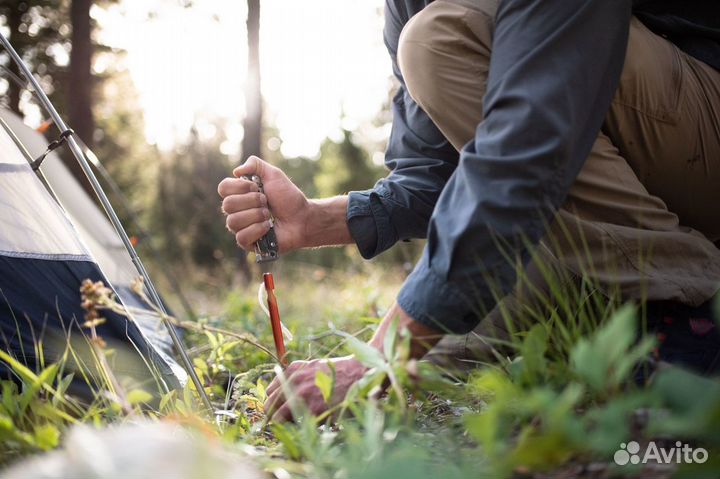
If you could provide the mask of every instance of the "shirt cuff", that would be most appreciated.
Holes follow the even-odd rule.
[[[370,259],[390,248],[397,240],[395,229],[391,223],[391,218],[383,203],[384,188],[350,192],[348,196],[347,223],[349,231],[363,258]]]
[[[492,304],[489,291],[484,292],[478,288],[470,288],[471,293],[467,294],[458,285],[445,280],[430,268],[428,259],[427,248],[413,271],[406,280],[397,297],[397,302],[404,311],[417,322],[444,333],[453,334],[467,334],[478,324],[485,313],[486,309],[485,305]]]

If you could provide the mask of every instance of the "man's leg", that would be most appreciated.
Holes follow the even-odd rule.
[[[714,237],[720,218],[717,208],[708,207],[720,200],[717,176],[720,171],[720,152],[716,110],[720,104],[720,74],[684,54],[667,41],[649,32],[639,21],[633,19],[625,69],[607,120],[544,245],[545,259],[555,260],[578,276],[589,277],[608,293],[616,289],[626,299],[676,300],[695,306],[710,298],[720,283],[720,253],[702,233],[685,225],[690,224]],[[457,149],[472,138],[482,115],[482,104],[491,52],[493,20],[497,2],[490,0],[472,2],[437,0],[413,18],[404,29],[400,42],[399,61],[409,92]],[[504,335],[504,317],[497,309],[468,337],[447,337],[431,355],[437,358],[450,354],[488,352],[487,342],[478,336],[490,331]],[[690,214],[695,198],[693,191],[669,194],[685,186],[677,183],[695,163],[703,166],[692,171],[693,187],[702,192],[704,221]],[[686,224],[657,196],[653,196],[637,177],[649,178],[653,193],[668,194],[689,219]],[[517,292],[504,300],[510,317],[520,310],[527,299]],[[673,170],[672,176],[653,169],[658,167]],[[537,277],[530,264],[527,276]],[[680,145],[693,146],[685,152]],[[689,162],[683,158],[700,158]]]

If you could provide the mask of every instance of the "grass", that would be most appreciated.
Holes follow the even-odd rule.
[[[641,477],[650,473],[640,465],[616,466],[611,459],[622,442],[677,439],[709,450],[709,460],[701,465],[677,465],[654,471],[655,477],[717,477],[720,466],[720,383],[672,368],[658,372],[647,387],[637,387],[631,378],[654,347],[653,338],[635,338],[639,319],[636,309],[607,299],[587,284],[572,290],[556,285],[550,294],[561,300],[546,313],[531,309],[523,312],[527,324],[498,344],[495,358],[464,377],[407,358],[407,338],[396,333],[386,358],[364,344],[399,287],[401,275],[378,268],[368,273],[311,272],[276,277],[281,313],[296,338],[287,345],[294,360],[352,354],[373,368],[329,416],[314,417],[297,408],[297,424],[271,424],[264,415],[265,388],[274,375],[273,357],[254,344],[272,345],[268,322],[258,307],[255,291],[229,293],[221,314],[204,316],[199,325],[185,331],[194,362],[220,415],[210,419],[198,408],[191,385],[155,400],[145,391],[130,388],[110,371],[100,375],[91,404],[80,403],[66,392],[73,376],[61,362],[32,372],[0,350],[0,358],[16,371],[21,386],[3,381],[0,405],[0,458],[4,464],[58,447],[69,429],[80,422],[98,428],[140,419],[177,422],[231,445],[245,445],[253,449],[253,461],[277,477],[365,478],[504,477]],[[322,374],[315,381],[329,402],[333,393],[334,377]],[[373,394],[388,378],[392,383],[384,397]],[[114,355],[113,351],[101,348],[98,354]]]

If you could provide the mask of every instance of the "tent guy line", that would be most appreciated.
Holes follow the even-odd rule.
[[[67,137],[67,145],[84,172],[102,206],[130,256],[132,261],[145,283],[149,296],[163,314],[163,322],[187,372],[191,379],[204,406],[212,414],[213,408],[208,396],[194,368],[187,351],[174,328],[167,320],[167,311],[154,285],[112,206],[92,170],[73,134]],[[28,81],[41,104],[50,116],[58,129],[62,132],[68,130],[68,128],[31,72],[4,35],[0,33],[0,42]]]

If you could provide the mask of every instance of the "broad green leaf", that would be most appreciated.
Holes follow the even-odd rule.
[[[612,385],[616,385],[619,378],[612,374],[627,356],[628,350],[635,339],[636,331],[636,318],[634,308],[630,306],[625,306],[619,310],[594,334],[589,338],[582,338],[571,351],[571,365],[576,374],[597,391],[601,391]],[[624,374],[629,373],[629,367],[625,364],[619,371]]]
[[[14,429],[14,424],[12,418],[2,414],[0,414],[0,434],[11,431]]]
[[[163,395],[160,401],[159,405],[159,409],[160,411],[164,411],[166,407],[170,402],[171,401],[176,398],[176,391],[173,390]]]
[[[151,394],[143,390],[139,389],[134,389],[127,394],[127,401],[132,405],[150,402],[153,398]]]
[[[521,346],[521,357],[511,363],[511,370],[515,377],[519,377],[528,382],[533,382],[546,371],[546,360],[545,355],[548,345],[548,334],[546,328],[541,324],[537,324],[530,329]]]
[[[539,323],[531,328],[526,337],[521,348],[523,357],[534,366],[542,363],[544,367],[545,360],[544,356],[548,345],[548,334],[544,326]]]
[[[59,430],[54,426],[50,424],[46,424],[35,428],[34,433],[34,441],[39,448],[46,451],[53,449],[58,446],[60,434]]]
[[[271,426],[271,429],[275,437],[284,447],[289,457],[294,460],[299,460],[302,458],[300,446],[298,444],[297,437],[291,433],[290,429],[281,424],[276,423]]]
[[[395,342],[398,330],[399,318],[395,317],[391,321],[385,333],[383,340],[383,351],[386,358],[393,358],[394,354]]]
[[[37,397],[38,393],[44,386],[51,387],[58,370],[58,364],[52,364],[43,370],[36,378],[29,387],[24,390],[21,396],[19,403],[21,412],[25,410],[33,399],[33,398]]]
[[[58,395],[64,395],[67,390],[71,384],[74,378],[74,373],[69,373],[68,375],[63,377],[59,380],[58,385],[56,389]]]
[[[24,380],[33,383],[39,378],[29,369],[21,363],[4,351],[0,349],[0,359],[5,362]]]
[[[364,342],[359,340],[350,334],[339,332],[339,334],[346,339],[346,346],[355,357],[355,358],[366,366],[373,368],[383,369],[383,370],[387,369],[387,363],[381,352],[375,348]]]
[[[261,401],[262,402],[264,402],[267,398],[266,390],[260,379],[258,379],[255,387],[257,399]]]
[[[322,371],[317,370],[315,377],[315,384],[319,389],[326,404],[330,404],[330,401],[332,397],[334,385],[333,380],[330,376]]]
[[[38,377],[37,383],[41,385],[45,384],[51,387],[56,377],[59,368],[57,364],[52,364],[43,370]]]
[[[6,380],[8,381],[2,381],[2,403],[6,413],[13,416],[17,414],[18,408],[17,398],[18,394],[18,389],[17,384],[12,381]]]

